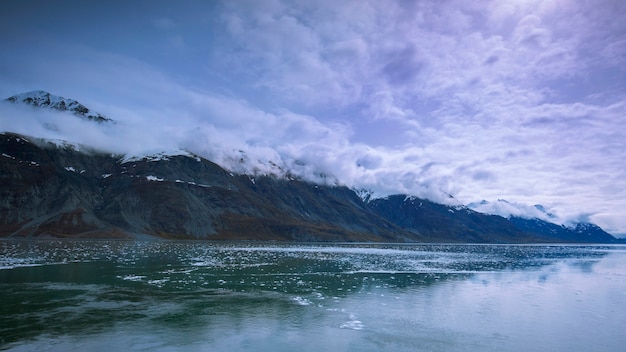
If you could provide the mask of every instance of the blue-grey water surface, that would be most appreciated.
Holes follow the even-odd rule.
[[[258,244],[186,242],[66,241],[0,241],[0,351],[439,351],[626,351],[626,246],[480,245]]]

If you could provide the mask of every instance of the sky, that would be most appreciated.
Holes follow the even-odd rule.
[[[440,202],[490,202],[481,209],[495,213],[535,211],[539,203],[561,221],[592,221],[616,236],[626,236],[626,6],[623,0],[380,1],[376,0],[306,1],[255,0],[247,1],[57,1],[7,0],[0,2],[0,98],[38,89],[76,100],[118,122],[114,127],[98,128],[58,116],[43,115],[59,124],[54,129],[31,111],[6,106],[0,107],[0,130],[11,130],[93,144],[103,149],[129,153],[184,149],[200,154],[235,172],[284,174],[287,170],[310,181],[334,183],[371,191],[378,196],[404,192]]]

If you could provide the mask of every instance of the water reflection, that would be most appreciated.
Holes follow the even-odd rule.
[[[125,350],[267,350],[418,350],[552,350],[579,346],[612,348],[626,342],[621,334],[626,322],[621,311],[626,301],[626,248],[615,246],[358,245],[303,245],[215,244],[184,242],[126,242],[60,241],[38,242],[0,241],[0,315],[0,348],[29,350],[52,344],[51,350],[110,350],[112,346]]]

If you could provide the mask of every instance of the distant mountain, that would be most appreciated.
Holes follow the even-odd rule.
[[[559,224],[559,219],[553,214],[547,211],[545,207],[539,204],[533,206],[511,203],[503,199],[499,199],[495,202],[481,201],[468,204],[468,207],[476,211],[498,215],[504,217],[520,231],[534,234],[535,236],[559,242],[610,242],[616,239],[596,225],[584,222],[578,223],[574,223],[568,226]]]
[[[467,207],[478,212],[508,217],[513,216],[531,219],[536,218],[552,222],[557,222],[558,220],[553,214],[548,212],[545,207],[539,204],[533,205],[529,205],[509,202],[503,199],[499,199],[494,202],[489,202],[485,200],[478,202],[474,202],[467,204]]]
[[[551,223],[537,218],[527,219],[516,217],[507,218],[500,216],[480,213],[463,206],[452,206],[434,203],[427,200],[405,195],[394,195],[388,197],[372,200],[368,203],[372,210],[380,216],[408,231],[429,238],[436,238],[441,241],[483,243],[558,242],[569,242],[582,243],[586,242],[605,243],[616,242],[615,238],[594,224],[580,223],[572,228]]]
[[[490,242],[514,242],[533,241],[532,235],[527,237],[506,219],[499,216],[482,214],[462,206],[450,206],[431,202],[427,200],[405,195],[395,195],[370,201],[369,205],[372,210],[380,216],[410,232],[424,235],[430,238],[438,238],[443,241],[458,242],[473,242],[477,243]]]
[[[288,177],[235,174],[206,159],[185,151],[138,156],[109,154],[83,146],[5,132],[0,134],[0,237],[37,238],[59,237],[80,238],[146,238],[233,240],[402,242],[463,242],[486,243],[570,242],[615,242],[614,238],[593,224],[580,224],[572,229],[537,219],[508,218],[480,213],[463,206],[448,206],[406,195],[397,195],[373,199],[371,193],[354,191],[345,187],[315,184],[301,180],[285,171]],[[12,100],[26,99],[26,103],[45,108],[61,106],[82,118],[86,116],[68,108],[79,106],[72,100],[31,92]],[[92,121],[102,123],[100,119],[86,117]]]
[[[100,123],[107,122],[111,122],[112,120],[99,113],[93,112],[89,109],[75,100],[53,95],[43,90],[36,90],[12,96],[6,99],[8,101],[12,103],[22,103],[36,107],[52,109],[60,111],[69,111],[82,118],[95,121]]]
[[[545,238],[560,242],[588,242],[607,243],[614,242],[616,239],[596,225],[588,223],[578,223],[571,227],[556,224],[535,218],[529,219],[518,217],[510,217],[508,220],[521,231],[532,233]]]

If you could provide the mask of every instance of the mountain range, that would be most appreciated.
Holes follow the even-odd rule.
[[[4,130],[0,135],[0,237],[38,238],[147,238],[225,240],[294,241],[419,242],[524,243],[551,242],[610,243],[619,241],[594,224],[580,223],[568,227],[537,218],[505,217],[480,213],[460,204],[456,206],[445,205],[408,195],[395,195],[372,199],[344,186],[312,183],[287,173],[285,177],[241,174],[227,170],[211,161],[187,151],[136,156],[118,155],[63,141],[53,141]],[[116,123],[112,119],[90,110],[76,101],[55,96],[43,91],[34,91],[7,98],[4,103],[27,104],[39,109],[53,109],[98,123]]]

